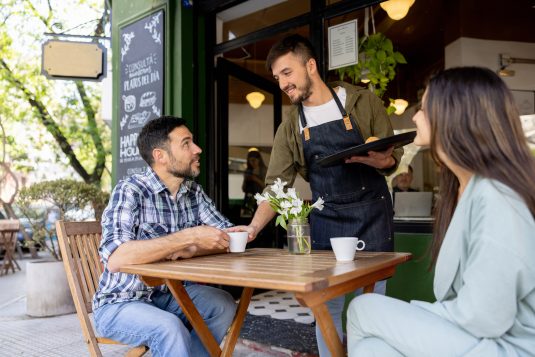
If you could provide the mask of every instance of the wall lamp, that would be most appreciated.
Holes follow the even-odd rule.
[[[535,64],[535,59],[518,58],[512,57],[506,54],[501,54],[499,55],[500,61],[500,67],[498,71],[496,72],[502,77],[511,77],[515,75],[515,71],[511,69],[508,69],[508,65],[509,66],[515,63],[520,64]]]

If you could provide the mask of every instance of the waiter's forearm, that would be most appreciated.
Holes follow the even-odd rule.
[[[250,225],[255,228],[256,233],[260,232],[265,226],[268,223],[275,217],[276,213],[271,207],[266,200],[259,205],[251,222]]]

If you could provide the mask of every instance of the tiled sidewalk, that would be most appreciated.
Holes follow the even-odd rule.
[[[19,262],[23,270],[0,277],[0,356],[59,356],[89,356],[88,351],[82,337],[82,332],[76,314],[72,314],[47,318],[33,318],[26,315],[25,282],[25,270],[26,259]],[[233,356],[270,357],[297,356],[313,356],[317,354],[314,333],[313,318],[308,309],[300,307],[290,294],[279,292],[267,292],[254,296]],[[127,347],[100,345],[104,356],[123,356]]]

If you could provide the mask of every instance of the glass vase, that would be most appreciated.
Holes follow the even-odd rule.
[[[311,250],[310,227],[309,223],[307,218],[294,218],[289,221],[287,226],[287,230],[288,248],[290,254],[294,254],[303,255],[310,254]]]

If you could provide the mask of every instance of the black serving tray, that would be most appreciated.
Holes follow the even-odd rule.
[[[416,135],[416,131],[412,131],[410,132],[403,133],[380,139],[372,142],[351,147],[330,155],[318,160],[318,164],[323,167],[327,167],[342,164],[344,163],[344,159],[354,156],[366,156],[369,151],[384,151],[393,146],[396,148],[412,143]]]

